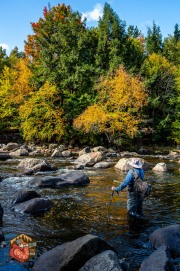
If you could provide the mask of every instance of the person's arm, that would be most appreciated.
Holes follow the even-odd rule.
[[[123,183],[121,183],[118,187],[114,188],[116,187],[113,187],[110,189],[113,190],[117,192],[121,191],[122,190],[130,184],[130,183],[133,179],[133,174],[131,170],[130,169],[126,176]]]

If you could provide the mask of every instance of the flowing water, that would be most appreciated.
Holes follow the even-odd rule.
[[[39,216],[33,216],[16,213],[9,207],[12,196],[18,189],[25,188],[30,177],[13,177],[17,172],[16,167],[22,158],[0,162],[0,176],[9,174],[12,177],[7,178],[0,183],[0,202],[4,209],[3,223],[0,228],[4,233],[7,245],[5,248],[0,248],[0,271],[19,271],[32,270],[33,263],[40,254],[58,245],[75,239],[89,233],[97,235],[107,241],[114,246],[120,259],[130,266],[128,270],[138,270],[141,263],[153,250],[149,242],[149,235],[158,228],[166,226],[171,224],[180,223],[180,190],[179,167],[177,163],[154,156],[147,156],[143,158],[150,163],[151,168],[160,162],[164,162],[168,164],[169,171],[165,173],[154,173],[151,169],[145,172],[146,179],[149,180],[153,188],[151,195],[144,202],[144,213],[147,219],[144,223],[132,223],[127,217],[126,205],[127,197],[127,192],[123,191],[119,195],[115,194],[111,198],[111,185],[117,186],[122,181],[126,174],[113,168],[118,159],[112,161],[112,167],[107,169],[99,169],[87,168],[83,170],[90,179],[90,184],[82,187],[71,187],[60,189],[42,189],[36,190],[41,196],[50,199],[55,203],[52,209],[43,215]],[[36,257],[23,264],[11,259],[9,255],[9,240],[23,233],[37,240],[37,248]],[[73,164],[73,160],[62,161],[58,159],[53,160],[49,158],[49,162],[58,166],[59,170],[54,174],[59,174],[68,171],[69,166]],[[45,174],[51,175],[49,172]]]

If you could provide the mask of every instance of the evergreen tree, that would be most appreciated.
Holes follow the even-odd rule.
[[[8,65],[8,58],[6,52],[7,51],[0,46],[0,72],[2,72],[4,68],[5,65]]]
[[[152,28],[148,27],[146,41],[146,49],[148,54],[157,53],[161,53],[162,49],[162,36],[161,32],[160,27],[156,25],[154,21],[153,20],[153,24]]]
[[[113,10],[107,2],[106,4],[105,2],[102,19],[101,17],[98,24],[98,42],[96,58],[96,63],[99,69],[102,73],[107,71],[116,69],[119,65],[123,63],[123,59],[125,52],[126,32],[125,30],[126,24],[125,22],[120,20],[118,16]]]
[[[139,74],[139,70],[144,60],[145,56],[145,39],[144,37],[138,29],[136,25],[136,27],[130,25],[128,28],[128,37],[126,43],[126,53],[124,57],[124,64],[126,68],[127,69],[131,72]]]
[[[129,36],[133,38],[137,38],[142,35],[141,31],[136,27],[138,26],[133,27],[135,26],[132,25],[128,26],[128,31],[127,29],[128,35]]]
[[[174,31],[174,38],[176,42],[180,41],[180,32],[179,25],[177,24],[175,24]]]
[[[169,35],[164,39],[163,48],[163,54],[168,60],[172,62],[176,65],[180,65],[180,32],[178,24],[176,24],[174,28],[174,35]]]

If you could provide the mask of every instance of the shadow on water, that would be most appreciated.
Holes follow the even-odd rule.
[[[113,167],[108,169],[85,169],[84,172],[90,177],[90,184],[82,187],[72,187],[60,189],[39,189],[38,193],[42,196],[51,200],[55,203],[52,209],[43,215],[39,216],[30,216],[14,212],[8,207],[12,196],[18,189],[27,187],[27,178],[9,178],[0,183],[0,201],[4,209],[4,215],[3,224],[0,228],[4,232],[7,244],[6,248],[0,248],[0,271],[10,270],[17,271],[32,270],[33,264],[40,254],[56,246],[65,242],[70,241],[89,233],[98,235],[113,245],[117,252],[119,259],[125,259],[127,264],[130,265],[133,271],[138,270],[141,263],[153,251],[149,241],[149,235],[157,228],[180,222],[179,217],[180,205],[179,207],[180,191],[179,174],[176,169],[176,165],[174,170],[170,171],[170,173],[156,174],[150,170],[146,172],[146,178],[151,182],[153,189],[152,194],[144,201],[144,212],[147,218],[143,221],[134,221],[127,216],[126,204],[127,200],[127,192],[123,191],[118,195],[114,193],[113,197],[110,189],[112,185],[118,186],[118,181],[122,181],[125,177],[125,173],[120,172]],[[24,264],[19,263],[9,258],[9,247],[8,242],[13,238],[23,233],[32,237],[37,241],[37,254],[35,258]],[[16,163],[11,161],[3,164],[1,168],[1,172],[3,172],[3,165],[5,172],[16,172]],[[156,164],[156,161],[151,158],[149,163]],[[63,163],[63,171],[65,167]]]

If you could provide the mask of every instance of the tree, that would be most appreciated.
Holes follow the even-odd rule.
[[[128,31],[128,36],[129,36],[133,38],[137,38],[141,36],[142,36],[142,35],[141,31],[137,28],[137,26],[134,27],[133,25],[129,25],[128,28],[127,33]]]
[[[164,57],[160,55],[153,53],[145,60],[141,70],[142,77],[144,75],[146,88],[148,89],[149,97],[148,101],[147,114],[152,121],[151,125],[155,132],[156,136],[154,134],[154,140],[156,141],[163,137],[164,140],[167,140],[171,132],[171,126],[173,121],[175,120],[176,114],[174,109],[175,107],[178,91],[177,86],[177,76],[176,67],[172,64]]]
[[[0,103],[1,105],[0,110],[1,128],[18,128],[19,124],[18,113],[18,108],[29,95],[33,88],[32,87],[30,83],[30,79],[32,76],[32,74],[28,67],[28,60],[26,59],[20,59],[15,62],[14,66],[10,68],[10,67],[5,66],[3,71],[0,77]]]
[[[179,25],[177,24],[175,24],[174,31],[174,38],[176,42],[179,42],[180,40],[180,32]]]
[[[4,49],[0,46],[0,73],[3,71],[4,67],[8,65],[8,58],[6,54],[6,50]]]
[[[19,53],[18,48],[16,45],[12,51],[11,49],[11,51],[8,58],[8,62],[10,67],[12,67],[15,63],[17,61],[21,58],[25,58],[25,54],[24,52],[20,52]]]
[[[133,138],[138,132],[138,126],[142,120],[141,110],[146,103],[147,97],[143,84],[137,77],[133,77],[127,73],[123,67],[120,67],[115,73],[109,77],[105,77],[100,83],[97,88],[98,90],[98,102],[90,106],[80,115],[74,120],[74,127],[77,129],[82,129],[86,133],[92,132],[101,135],[105,133],[110,143],[115,137],[119,138],[123,138],[124,136],[128,136]]]
[[[124,64],[127,70],[131,72],[131,73],[135,73],[138,74],[141,66],[142,65],[145,58],[145,39],[143,36],[135,37],[129,36],[126,43],[126,48],[127,52],[124,57]]]
[[[74,11],[68,6],[58,4],[58,6],[47,9],[45,6],[43,13],[43,18],[40,18],[37,23],[32,23],[32,26],[34,34],[29,36],[25,46],[25,50],[33,65],[34,83],[38,90],[47,80],[52,84],[56,86],[58,90],[60,98],[60,107],[64,108],[65,117],[71,126],[72,119],[91,102],[94,97],[92,89],[96,76],[97,76],[95,64],[95,50],[97,42],[97,34],[95,30],[87,29],[84,21],[82,21],[80,13]]]
[[[176,65],[180,65],[180,32],[178,24],[175,25],[174,35],[169,35],[169,36],[165,38],[163,45],[163,54],[168,60],[172,62]]]
[[[33,140],[50,141],[51,139],[59,141],[65,133],[66,129],[65,124],[62,117],[63,115],[63,109],[61,109],[55,104],[59,104],[59,97],[57,88],[51,84],[47,81],[37,92],[32,93],[28,100],[27,100],[20,106],[19,111],[19,115],[21,122],[20,128],[23,136],[25,140]]]
[[[153,24],[152,28],[148,27],[147,31],[146,44],[146,49],[148,54],[157,53],[161,53],[162,49],[162,36],[161,32],[160,27],[156,25],[154,21],[153,20]]]
[[[118,16],[113,10],[108,3],[105,3],[103,12],[103,16],[100,19],[98,23],[98,41],[96,59],[96,63],[102,73],[109,71],[115,70],[119,65],[123,63],[123,56],[125,52],[126,31],[125,30],[126,24],[125,22],[120,20]]]
[[[175,103],[174,112],[174,117],[175,115],[174,122],[173,121],[172,126],[170,138],[179,145],[180,145],[180,67],[179,65],[176,71],[176,88],[178,93],[176,98],[175,96],[175,98],[174,105]]]

